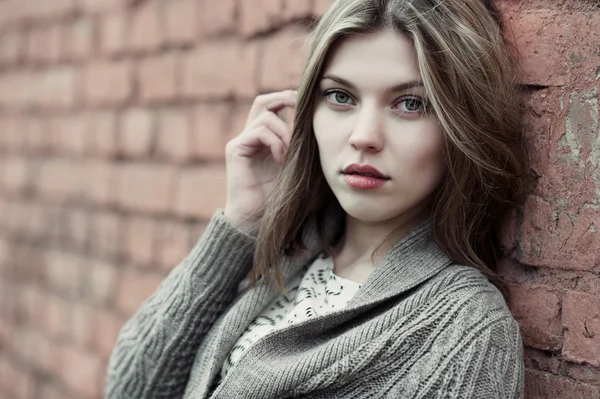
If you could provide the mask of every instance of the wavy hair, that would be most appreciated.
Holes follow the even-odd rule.
[[[506,283],[495,273],[499,255],[499,235],[502,223],[509,210],[520,203],[524,185],[525,157],[520,123],[519,86],[516,80],[516,69],[503,35],[500,15],[489,0],[336,0],[318,22],[309,35],[307,55],[299,84],[292,139],[282,167],[270,196],[258,213],[259,223],[251,278],[253,285],[262,274],[269,283],[274,277],[283,293],[284,287],[279,267],[282,253],[293,254],[305,247],[301,238],[303,228],[312,216],[321,220],[328,205],[336,200],[322,173],[312,122],[317,103],[318,84],[328,59],[341,41],[353,35],[373,33],[382,29],[390,29],[411,39],[416,50],[419,68],[432,109],[444,133],[443,156],[447,166],[446,176],[434,193],[430,207],[433,235],[439,247],[455,262],[477,268],[507,297]],[[321,238],[324,248],[331,253],[334,242],[325,240],[321,229]]]

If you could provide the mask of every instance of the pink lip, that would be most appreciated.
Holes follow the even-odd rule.
[[[361,175],[353,174],[344,174],[344,181],[351,187],[358,189],[369,190],[373,190],[378,188],[382,186],[386,183],[387,179],[373,177]]]
[[[370,165],[366,164],[362,165],[356,164],[351,164],[343,169],[343,174],[362,173],[369,173],[375,175],[376,178],[385,179],[389,179],[389,175],[388,177],[374,167]]]

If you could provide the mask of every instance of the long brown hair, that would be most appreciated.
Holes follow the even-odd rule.
[[[270,197],[259,211],[260,224],[258,230],[251,277],[254,284],[261,274],[267,282],[277,280],[280,290],[285,291],[278,264],[283,253],[292,254],[304,247],[301,238],[302,231],[309,218],[322,216],[329,204],[337,202],[322,173],[312,121],[316,106],[319,79],[331,54],[343,39],[358,34],[367,34],[383,29],[390,29],[411,38],[415,46],[420,71],[431,106],[444,132],[443,155],[447,165],[446,177],[435,191],[430,210],[434,237],[438,245],[454,261],[477,268],[495,284],[506,297],[506,286],[495,273],[498,256],[500,225],[508,210],[520,202],[525,168],[519,112],[519,88],[515,76],[515,69],[503,36],[499,16],[490,1],[476,0],[336,0],[322,17],[309,36],[307,55],[299,86],[292,139],[283,165]],[[321,236],[323,247],[330,252],[333,243]]]

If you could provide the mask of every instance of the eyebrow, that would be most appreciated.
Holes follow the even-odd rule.
[[[422,81],[415,80],[399,84],[398,84],[388,89],[391,92],[398,92],[406,90],[415,87],[423,87],[424,85]],[[325,74],[320,80],[328,79],[332,80],[338,83],[346,86],[356,91],[356,87],[352,83],[347,80],[335,75],[329,74]]]

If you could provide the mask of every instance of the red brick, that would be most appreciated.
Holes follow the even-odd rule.
[[[73,396],[87,398],[95,398],[101,395],[99,391],[100,381],[98,381],[100,370],[104,366],[102,360],[99,356],[90,354],[89,352],[76,348],[71,345],[63,345],[61,349],[61,366],[58,370],[60,379],[65,385],[67,389]]]
[[[224,208],[225,204],[226,190],[226,178],[224,166],[207,166],[181,171],[177,181],[175,205],[175,210],[179,215],[187,217],[195,217],[203,219],[209,219],[217,208]]]
[[[140,61],[138,72],[138,78],[141,100],[145,102],[168,101],[174,99],[178,92],[177,81],[180,71],[180,57],[175,53],[168,53]]]
[[[597,368],[592,368],[585,364],[575,364],[568,362],[564,362],[563,364],[567,365],[566,370],[567,371],[564,375],[568,376],[574,379],[574,380],[595,385],[595,386],[600,387],[600,370]]]
[[[138,266],[147,267],[151,266],[155,258],[156,238],[157,223],[151,219],[143,217],[131,217],[125,222],[124,235],[123,237],[124,253],[127,258],[128,263]]]
[[[560,298],[558,292],[548,287],[538,286],[512,285],[510,290],[511,302],[511,310],[515,318],[519,323],[523,340],[526,345],[545,350],[556,350],[560,348],[562,344],[562,327],[560,323]]]
[[[93,54],[94,48],[94,39],[95,21],[90,18],[80,18],[67,25],[65,30],[66,32],[64,39],[65,41],[63,50],[65,59],[80,61],[88,58]]]
[[[8,325],[10,324],[1,318],[0,319],[0,347],[4,353],[8,352],[7,348],[11,345],[11,343],[15,341],[13,337],[14,331],[15,329],[13,325]],[[0,382],[2,379],[0,376]],[[1,369],[0,374],[1,376]]]
[[[124,155],[134,157],[138,157],[148,155],[153,147],[155,136],[155,125],[154,116],[151,111],[144,109],[137,108],[128,110],[122,115],[121,122],[119,140],[119,152]]]
[[[36,63],[57,63],[61,55],[61,46],[63,42],[63,31],[60,25],[53,25],[36,29],[30,32],[27,37],[26,59],[31,62]]]
[[[131,64],[127,61],[118,61],[116,62],[106,62],[93,64],[86,69],[84,76],[84,88],[85,98],[88,104],[95,106],[102,105],[120,105],[127,101],[131,95],[133,90],[133,80]]]
[[[128,24],[124,13],[115,13],[106,16],[100,19],[100,48],[103,54],[115,55],[122,53],[126,47],[126,31]]]
[[[333,0],[313,0],[314,4],[313,5],[313,14],[318,17],[320,18],[331,6],[333,2]]]
[[[166,157],[175,162],[182,162],[188,160],[191,154],[191,133],[190,126],[191,122],[188,114],[185,110],[177,109],[167,109],[159,112],[158,125],[157,150],[158,155]]]
[[[40,163],[39,177],[36,181],[38,192],[43,195],[53,199],[60,200],[79,198],[83,194],[84,180],[85,175],[79,163],[62,158],[48,158]]]
[[[600,388],[578,382],[563,376],[557,376],[533,370],[525,370],[525,398],[530,399],[564,398],[573,399],[585,399],[600,397]]]
[[[297,87],[300,75],[301,75],[304,56],[303,49],[306,38],[306,31],[297,29],[287,29],[264,42],[264,48],[262,52],[262,57],[259,86],[261,91],[271,91]]]
[[[171,270],[183,260],[192,248],[190,233],[190,229],[187,224],[179,222],[170,222],[168,223],[163,223],[158,231],[157,258],[162,270],[168,272]]]
[[[77,77],[75,68],[66,66],[62,66],[46,70],[37,75],[30,84],[33,88],[33,105],[40,107],[55,109],[55,108],[66,109],[71,108],[75,105],[76,97],[76,89]]]
[[[13,363],[8,368],[4,369],[4,374],[1,382],[7,392],[9,392],[9,397],[17,399],[28,399],[34,397],[35,387],[35,381],[32,373],[24,368]]]
[[[129,48],[135,51],[149,51],[154,50],[160,47],[164,40],[164,34],[161,23],[162,5],[158,0],[149,0],[140,4],[134,9],[131,21],[129,39]]]
[[[25,158],[15,155],[7,155],[2,161],[2,187],[9,192],[14,193],[20,193],[26,188],[28,184],[30,165]]]
[[[0,76],[0,104],[2,107],[10,110],[23,108],[31,104],[32,95],[34,94],[30,88],[32,83],[35,79],[36,75],[32,72],[14,72],[12,73],[7,73]]]
[[[199,25],[199,17],[198,2],[195,0],[172,0],[165,4],[166,22],[166,31],[165,33],[167,42],[173,44],[192,43],[195,39],[197,35]],[[224,2],[218,2],[219,5]]]
[[[76,155],[83,155],[85,148],[87,131],[86,130],[86,126],[87,118],[86,114],[75,114],[64,117],[55,119],[52,124],[53,147],[59,154]]]
[[[89,236],[89,215],[87,209],[83,208],[74,208],[65,214],[62,227],[65,243],[69,248],[73,248],[77,250],[84,250],[86,249]]]
[[[24,52],[25,46],[25,38],[21,32],[17,31],[7,31],[9,32],[4,32],[0,38],[0,64],[13,64],[17,62],[21,59]]]
[[[77,6],[77,0],[54,0],[51,2],[44,0],[29,0],[26,9],[25,7],[26,12],[24,16],[32,19],[49,20],[70,15],[74,13]]]
[[[205,0],[201,3],[200,16],[200,33],[203,35],[209,35],[218,34],[229,31],[235,31],[239,25],[236,19],[236,0],[222,0],[217,2]],[[244,2],[240,4],[246,5],[248,3]]]
[[[31,352],[35,347],[35,342],[33,342],[33,333],[31,329],[25,327],[19,326],[15,326],[14,331],[13,337],[13,341],[10,345],[9,350],[18,361],[23,364],[29,366],[32,364],[32,358],[34,357]]]
[[[84,276],[86,299],[89,299],[92,303],[100,305],[108,304],[111,299],[113,298],[116,288],[118,272],[116,267],[112,264],[101,260],[92,260],[84,271]]]
[[[173,168],[169,166],[146,164],[127,164],[122,166],[118,174],[118,183],[117,192],[119,203],[122,207],[140,212],[166,213],[170,208],[173,174]]]
[[[198,105],[193,111],[193,127],[191,139],[191,143],[192,153],[195,157],[211,159],[224,159],[225,145],[227,141],[227,129],[228,123],[231,118],[231,107],[227,104],[217,104],[207,103]]]
[[[42,331],[35,335],[35,347],[33,360],[34,362],[34,367],[38,370],[45,373],[54,373],[56,369],[56,364],[60,363],[60,352],[58,346],[50,337],[46,336],[46,331]]]
[[[146,300],[157,288],[164,278],[163,276],[155,273],[141,272],[128,269],[123,271],[119,279],[119,285],[116,300],[116,305],[119,310],[125,314],[131,315],[136,312],[144,300]]]
[[[564,269],[597,271],[600,255],[595,251],[590,251],[589,248],[596,248],[600,243],[600,236],[595,227],[595,222],[600,216],[600,210],[593,206],[585,205],[572,212],[558,211],[558,206],[554,207],[547,202],[538,197],[530,196],[525,203],[523,212],[524,216],[521,228],[521,234],[518,251],[518,259],[521,263]]]
[[[283,4],[282,0],[257,0],[253,2],[240,2],[240,30],[243,35],[247,37],[254,35],[258,33],[270,30],[280,26],[283,21],[282,15],[283,13]]]
[[[591,78],[591,68],[598,65],[600,57],[594,50],[600,37],[600,17],[598,13],[570,12],[563,12],[546,9],[508,14],[506,19],[510,40],[515,42],[519,53],[519,61],[521,69],[521,79],[523,83],[543,85],[563,85],[578,73],[584,73]],[[590,57],[584,55],[596,54]]]
[[[305,1],[287,0],[283,0],[283,9],[282,16],[285,21],[295,20],[299,19],[310,18],[313,13],[313,1]]]
[[[568,208],[571,213],[577,213],[577,209],[587,203],[595,202],[597,195],[595,188],[596,184],[600,179],[596,173],[598,162],[593,143],[598,137],[596,130],[599,114],[596,88],[587,88],[571,91],[566,97],[561,94],[560,103],[560,115],[550,127],[551,136],[547,140],[550,146],[541,146],[533,151],[542,151],[547,148],[546,156],[548,160],[547,172],[537,188],[540,196],[562,208]]]
[[[57,381],[49,380],[51,381],[45,381],[39,382],[39,390],[40,394],[39,399],[64,399],[68,397],[67,394]]]
[[[23,117],[17,116],[7,115],[0,118],[0,130],[2,133],[0,136],[2,139],[2,146],[8,149],[18,150],[25,146],[24,143],[24,132],[26,129],[25,125],[26,121]]]
[[[72,334],[73,338],[72,342],[81,348],[93,348],[95,338],[94,336],[96,332],[93,322],[94,318],[94,313],[98,310],[84,303],[73,303],[73,329]]]
[[[83,260],[79,256],[57,250],[48,253],[45,259],[44,269],[45,281],[49,288],[53,289],[57,293],[73,298],[77,297],[80,291],[82,276],[81,277]]]
[[[258,55],[256,44],[246,44],[230,39],[216,40],[198,47],[195,52],[187,54],[184,60],[183,82],[182,86],[184,94],[191,97],[210,98],[222,98],[232,95],[243,97],[255,97],[257,90],[257,84],[256,79]]]
[[[128,3],[128,0],[79,0],[80,6],[85,13],[92,14],[105,13],[111,11],[118,11]]]
[[[95,331],[94,338],[94,347],[104,359],[108,359],[113,350],[118,337],[118,335],[126,320],[125,318],[110,311],[105,309],[99,309],[93,314]]]
[[[32,116],[28,118],[24,133],[23,139],[25,144],[24,145],[28,150],[34,152],[43,151],[52,148],[52,141],[51,130],[49,127],[50,124],[46,121],[44,117],[38,117]]]
[[[52,295],[45,298],[43,312],[44,312],[45,322],[44,321],[46,335],[56,340],[65,340],[69,339],[72,333],[72,312],[71,303],[57,296]]]
[[[116,180],[115,169],[111,161],[100,159],[90,159],[85,162],[86,174],[86,187],[85,191],[88,200],[92,203],[100,205],[109,205],[113,203],[116,198],[114,194],[116,186]]]
[[[117,118],[115,113],[111,111],[98,111],[96,112],[88,113],[88,126],[87,130],[88,134],[88,140],[86,146],[87,152],[93,154],[101,156],[110,156],[116,153],[117,149],[117,137],[116,133],[117,123]]]
[[[11,257],[11,249],[9,245],[8,238],[0,237],[0,275],[6,275],[3,273],[8,273],[9,267],[9,260]]]
[[[46,231],[46,222],[45,211],[46,207],[38,203],[34,203],[36,204],[31,204],[29,211],[30,217],[26,228],[29,236],[35,238],[39,238],[44,237]]]
[[[593,366],[600,367],[600,296],[596,296],[579,292],[572,292],[566,291],[563,295],[562,319],[565,330],[565,341],[562,351],[563,357],[567,360],[577,363],[588,363]]]
[[[99,213],[92,215],[90,219],[90,249],[93,254],[105,257],[115,257],[119,254],[121,242],[121,223],[120,218],[117,214],[108,212],[99,212]]]

